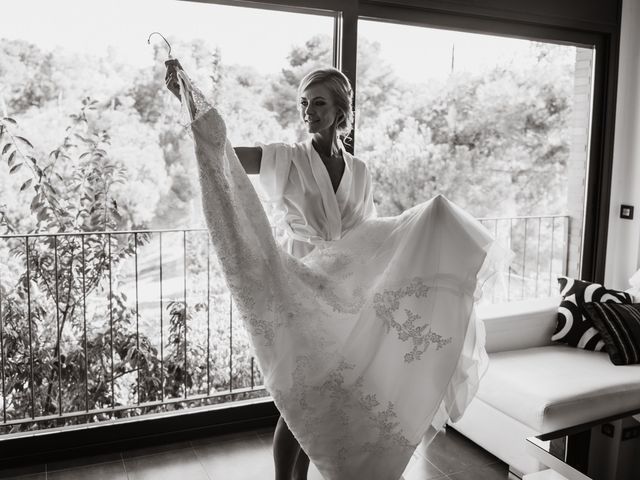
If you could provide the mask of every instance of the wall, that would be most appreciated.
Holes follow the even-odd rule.
[[[536,23],[574,28],[588,29],[596,31],[613,31],[617,28],[619,0],[467,0],[360,0],[360,4],[389,5],[399,5],[445,12],[471,15],[483,17],[508,19],[518,21],[532,21]]]
[[[640,267],[640,47],[640,0],[623,0],[622,9],[620,59],[614,144],[613,169],[605,278],[605,283],[613,288],[628,288],[628,278]],[[635,205],[634,220],[619,219],[620,204]]]

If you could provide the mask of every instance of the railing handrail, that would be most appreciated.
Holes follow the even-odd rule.
[[[532,215],[504,217],[478,217],[477,219],[478,221],[487,220],[519,220],[550,218],[566,218],[570,216],[568,213],[566,214],[561,214],[539,215]]]
[[[16,234],[1,234],[0,238],[25,238],[49,236],[71,236],[94,235],[120,235],[133,234],[156,233],[172,233],[195,232],[204,232],[208,230],[205,228],[174,228],[170,229],[152,229],[130,230],[117,230],[95,231],[54,232],[45,232]]]
[[[199,232],[206,232],[207,228],[171,228],[167,229],[151,229],[129,230],[114,230],[92,231],[56,232],[21,233],[13,234],[0,234],[0,239],[23,238],[28,238],[52,236],[72,236],[95,235],[114,235],[166,233]],[[554,218],[568,218],[569,214],[554,214],[550,215],[533,215],[517,216],[495,217],[477,217],[478,221],[522,220]]]

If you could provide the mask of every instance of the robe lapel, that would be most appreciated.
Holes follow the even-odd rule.
[[[341,213],[337,197],[333,190],[331,180],[325,166],[320,157],[313,147],[311,140],[307,141],[307,148],[312,172],[319,189],[321,196],[327,221],[326,228],[329,240],[336,240],[341,237],[342,227]],[[344,175],[338,189],[339,191],[344,180]],[[346,173],[346,165],[345,167],[345,175]]]
[[[342,154],[345,162],[345,169],[337,190],[335,194],[341,214],[341,218],[344,211],[351,190],[353,174],[353,161],[351,155],[346,150],[342,144],[341,145]]]

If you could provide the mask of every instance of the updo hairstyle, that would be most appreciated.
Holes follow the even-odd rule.
[[[341,71],[334,68],[323,68],[314,70],[307,74],[300,82],[297,93],[299,98],[308,87],[315,84],[321,84],[327,87],[331,94],[334,103],[343,116],[338,123],[337,128],[338,135],[343,137],[349,134],[352,128],[354,116],[353,107],[352,108],[353,92],[349,80]]]

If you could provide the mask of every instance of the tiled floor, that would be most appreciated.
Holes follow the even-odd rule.
[[[129,451],[113,454],[34,466],[27,469],[0,472],[0,479],[38,480],[241,480],[274,479],[271,451],[272,429],[266,429],[252,432],[214,437],[187,442]],[[505,464],[452,429],[439,433],[429,446],[419,445],[404,474],[404,480],[507,480],[509,471]],[[318,471],[312,465],[308,480],[323,480]]]

